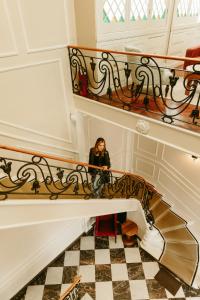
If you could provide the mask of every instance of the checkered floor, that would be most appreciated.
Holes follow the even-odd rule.
[[[32,280],[28,287],[23,289],[19,294],[12,298],[12,300],[58,300],[60,296],[70,284],[77,273],[81,275],[80,294],[80,299],[88,300],[92,299],[101,300],[156,299],[187,299],[200,300],[200,292],[190,289],[186,286],[182,285],[175,296],[172,295],[154,279],[155,274],[159,271],[159,265],[151,256],[139,247],[137,243],[132,247],[125,247],[123,243],[121,235],[117,236],[116,244],[113,237],[96,237],[89,235],[83,236],[62,254],[45,270]]]

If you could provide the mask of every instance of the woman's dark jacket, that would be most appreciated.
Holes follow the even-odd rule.
[[[106,150],[103,155],[98,155],[100,156],[95,155],[93,148],[90,149],[89,158],[89,164],[101,167],[103,166],[107,166],[109,169],[111,165],[110,161],[109,152]],[[93,168],[89,167],[88,170],[89,173],[93,176],[97,175],[98,169]],[[107,183],[109,181],[109,173],[111,173],[107,171],[103,171],[103,172],[106,178],[107,176],[108,178],[106,179]]]

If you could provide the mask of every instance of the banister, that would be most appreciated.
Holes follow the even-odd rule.
[[[186,61],[195,63],[194,62],[200,63],[200,58],[191,58],[187,57],[171,56],[161,55],[148,53],[144,53],[140,52],[141,53],[135,52],[118,51],[106,49],[96,48],[81,46],[72,45],[68,45],[67,47],[68,49],[71,48],[83,50],[89,51],[100,52],[115,54],[129,55],[132,56],[139,56],[155,58],[171,60]]]
[[[93,168],[101,170],[103,170],[103,167],[100,167],[88,164],[89,163],[81,162],[77,161],[63,158],[58,156],[46,154],[39,152],[27,150],[23,148],[19,148],[11,146],[5,145],[0,144],[0,149],[16,152],[20,153],[25,154],[42,157],[49,159],[65,162],[67,163],[79,165]],[[134,176],[139,179],[146,183],[146,182],[141,176],[128,172],[112,169],[110,167],[109,171],[120,174],[125,175],[130,175]],[[154,186],[150,184],[150,186],[151,186],[153,187]],[[148,184],[149,186],[149,183]]]

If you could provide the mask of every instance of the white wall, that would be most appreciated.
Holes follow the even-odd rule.
[[[0,299],[9,300],[18,291],[44,268],[82,233],[84,229],[84,219],[75,220],[68,221],[56,222],[18,228],[11,228],[0,230],[0,241],[1,245],[0,254]]]
[[[70,119],[70,113],[74,111],[68,59],[67,44],[76,42],[76,34],[73,1],[63,0],[0,0],[0,102],[1,106],[0,115],[0,134],[1,144],[10,145],[62,156],[73,159],[78,157],[77,144],[74,124]],[[8,300],[13,295],[84,231],[84,219],[72,221],[31,226],[4,230],[0,230],[0,242],[1,246],[0,253],[0,299]],[[12,154],[7,153],[9,158]]]
[[[89,149],[94,146],[95,142],[98,137],[103,137],[106,142],[106,147],[110,154],[111,164],[112,169],[128,171],[131,171],[132,159],[133,139],[133,135],[127,130],[121,127],[116,126],[108,122],[101,120],[96,119],[92,117],[88,116],[89,117],[85,117],[85,126],[84,130],[85,132],[86,144],[85,155],[88,159]]]
[[[72,98],[70,75],[68,61],[68,53],[66,48],[67,44],[77,41],[75,33],[73,1],[59,0],[32,0],[28,1],[22,0],[16,0],[10,1],[0,0],[0,17],[1,21],[0,36],[1,41],[0,48],[0,55],[1,59],[0,70],[0,97],[1,101],[0,122],[0,129],[1,143],[10,144],[17,146],[69,157],[75,157],[77,151],[75,138],[73,134],[74,126],[70,119],[70,113],[74,110]]]
[[[153,140],[145,136],[132,133],[127,130],[110,123],[90,117],[86,118],[86,127],[85,131],[88,135],[87,145],[87,149],[94,145],[95,140],[100,136],[102,136],[106,139],[107,147],[110,153],[111,161],[113,169],[126,170],[142,176],[148,181],[152,183],[163,196],[166,201],[173,206],[173,210],[189,222],[190,221],[195,222],[196,226],[193,226],[194,233],[200,236],[200,232],[199,228],[200,224],[199,209],[200,211],[200,194],[199,175],[200,159],[193,161],[191,154],[185,152]]]
[[[190,154],[152,140],[140,135],[135,135],[134,154],[134,171],[144,177],[155,185],[158,190],[162,193],[166,201],[173,206],[173,210],[188,221],[195,222],[197,231],[200,234],[199,228],[200,222],[199,212],[200,208],[200,194],[199,175],[200,159],[196,159],[195,163]]]

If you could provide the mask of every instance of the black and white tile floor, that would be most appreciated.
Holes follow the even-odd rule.
[[[77,273],[81,275],[80,292],[80,299],[85,300],[89,300],[93,299],[100,300],[159,299],[185,299],[200,300],[200,291],[193,290],[184,285],[182,285],[175,296],[172,295],[153,278],[159,269],[158,263],[147,253],[135,244],[134,247],[124,247],[121,235],[118,235],[116,244],[113,237],[96,237],[90,235],[83,236],[62,254],[45,270],[32,280],[32,282],[11,300],[58,300],[60,296],[70,284]]]

